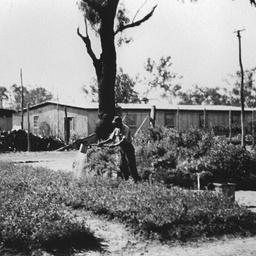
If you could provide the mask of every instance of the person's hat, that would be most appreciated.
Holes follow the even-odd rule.
[[[122,122],[122,121],[121,117],[117,116],[115,116],[112,122],[114,124],[121,124]]]

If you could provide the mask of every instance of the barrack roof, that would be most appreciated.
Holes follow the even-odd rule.
[[[181,105],[161,104],[157,104],[153,105],[149,104],[131,103],[121,103],[117,104],[123,109],[135,110],[137,109],[146,110],[150,110],[155,105],[156,109],[163,110],[184,110],[191,111],[196,110],[196,111],[200,110],[205,111],[203,110],[210,111],[241,111],[241,107],[234,106],[218,105]],[[76,108],[83,109],[98,109],[98,103],[96,102],[91,102],[82,104],[70,103],[51,101],[47,101],[42,103],[41,103],[31,106],[30,109],[32,109],[47,105],[52,105],[50,104]],[[245,108],[245,111],[251,111],[256,110],[255,108]]]

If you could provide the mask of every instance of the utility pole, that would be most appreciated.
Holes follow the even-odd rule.
[[[244,120],[245,122],[244,115],[244,74],[242,62],[241,45],[241,36],[240,32],[245,31],[245,29],[241,29],[243,30],[238,30],[233,33],[235,33],[237,34],[239,45],[239,61],[241,73],[241,80],[240,91],[241,109],[241,146],[244,147],[245,147],[245,127]]]
[[[30,121],[29,106],[29,102],[27,105],[27,125],[28,129],[27,134],[27,142],[28,146],[27,149],[29,153],[31,148],[30,141]]]
[[[24,94],[23,89],[23,84],[22,73],[22,69],[20,69],[21,86],[21,129],[22,131],[24,127],[23,126],[24,112],[23,114],[24,97],[23,92]]]

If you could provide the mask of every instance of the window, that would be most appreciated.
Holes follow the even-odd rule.
[[[165,116],[165,126],[167,126],[169,128],[174,128],[175,126],[175,115],[173,114],[166,113]]]
[[[38,129],[38,124],[39,116],[35,116],[34,115],[33,120],[34,126],[33,124],[34,128],[34,129]]]
[[[241,122],[241,118],[240,113],[232,113],[231,117],[231,121],[232,125],[240,125]]]
[[[204,120],[205,116],[204,114],[200,114],[199,117],[199,126],[200,128],[207,127],[208,127],[208,116],[206,113],[206,120]]]

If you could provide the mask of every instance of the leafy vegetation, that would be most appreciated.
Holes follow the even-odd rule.
[[[72,210],[79,209],[89,210],[95,213],[118,219],[125,222],[133,228],[135,232],[148,238],[170,241],[179,240],[184,241],[215,236],[230,235],[256,235],[256,214],[232,201],[222,193],[205,190],[197,191],[193,189],[198,172],[201,174],[202,184],[206,185],[210,182],[235,182],[239,188],[251,186],[255,186],[256,177],[255,168],[255,155],[238,146],[220,140],[211,133],[195,129],[185,132],[178,132],[172,129],[156,128],[140,134],[134,142],[136,148],[139,171],[145,179],[153,182],[144,181],[136,184],[132,181],[125,181],[117,179],[102,179],[103,173],[116,171],[117,161],[117,149],[100,148],[93,148],[89,150],[89,162],[87,167],[97,175],[89,180],[85,178],[77,180],[69,173],[54,172],[41,168],[34,169],[29,167],[0,163],[0,241],[1,247],[14,249],[18,251],[44,250],[53,252],[63,250],[70,251],[81,250],[89,246],[100,247],[99,242],[93,235],[84,223],[78,222]]]
[[[197,173],[201,173],[202,186],[206,186],[210,182],[215,182],[224,183],[231,182],[236,183],[237,189],[255,189],[256,179],[256,157],[255,153],[249,151],[238,145],[229,144],[229,141],[214,136],[214,133],[197,129],[191,129],[185,132],[177,132],[176,130],[164,128],[155,128],[148,132],[144,131],[136,138],[135,142],[137,155],[138,165],[142,175],[146,173],[152,175],[155,180],[170,184],[188,188],[193,188],[196,181]]]
[[[173,185],[191,189],[195,187],[197,180],[197,174],[200,174],[201,180],[201,188],[205,187],[210,183],[235,183],[237,189],[251,190],[255,190],[256,178],[256,156],[255,152],[247,150],[239,145],[235,145],[220,137],[215,136],[214,132],[191,128],[190,130],[178,132],[175,130],[162,127],[155,127],[157,128],[141,131],[134,140],[134,144],[136,149],[136,159],[139,172],[143,179],[151,179],[158,182],[162,182],[168,186]],[[116,155],[118,152],[112,149],[104,149],[92,148],[89,154],[88,165],[95,174],[101,174],[107,171],[111,172],[116,171],[118,164]]]
[[[71,176],[60,173],[55,173],[51,171],[40,168],[36,169],[17,167],[13,165],[0,163],[0,206],[0,247],[10,248],[20,252],[28,252],[34,250],[41,249],[52,252],[57,251],[72,251],[80,249],[96,248],[99,244],[99,242],[85,225],[85,223],[81,223],[76,220],[75,216],[70,213],[65,206],[63,199],[70,188]]]
[[[151,238],[157,238],[161,240],[171,240],[176,239],[184,241],[196,239],[200,237],[205,237],[218,236],[226,234],[255,234],[256,214],[249,211],[245,208],[239,206],[235,203],[232,203],[229,198],[220,193],[209,191],[198,191],[186,190],[176,187],[169,189],[163,184],[156,182],[150,185],[147,181],[135,185],[133,181],[121,181],[96,179],[92,181],[79,181],[72,197],[70,204],[75,208],[80,207],[92,211],[97,214],[103,214],[113,218],[117,218],[122,220],[131,225],[137,233],[143,234]]]

